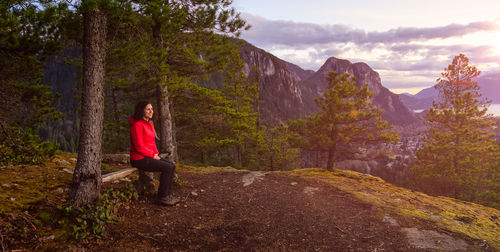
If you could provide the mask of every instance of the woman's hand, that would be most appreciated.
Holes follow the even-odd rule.
[[[153,159],[160,160],[160,158],[158,154],[157,153],[155,154],[154,155]]]

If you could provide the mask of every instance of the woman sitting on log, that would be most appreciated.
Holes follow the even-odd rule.
[[[166,159],[160,158],[158,150],[155,141],[155,129],[152,121],[153,111],[152,105],[146,101],[141,101],[136,104],[134,113],[130,118],[130,139],[131,141],[130,156],[131,165],[145,172],[161,172],[160,181],[157,197],[157,202],[161,205],[165,205],[172,206],[179,202],[179,198],[172,195],[172,187],[175,169],[175,164]]]

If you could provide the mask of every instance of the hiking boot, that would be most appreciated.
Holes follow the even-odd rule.
[[[179,202],[181,202],[180,201],[179,197],[174,197],[173,195],[169,195],[158,199],[158,203],[161,205],[168,206],[173,206]]]

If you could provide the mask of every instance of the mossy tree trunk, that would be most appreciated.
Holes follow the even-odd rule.
[[[101,151],[103,127],[104,103],[104,88],[106,44],[106,29],[107,21],[105,13],[96,6],[84,11],[83,17],[84,21],[83,56],[83,81],[81,106],[81,119],[78,150],[78,158],[71,186],[70,195],[70,202],[73,207],[81,207],[94,204],[99,200],[99,193],[101,185]]]

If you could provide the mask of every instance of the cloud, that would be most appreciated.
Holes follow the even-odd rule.
[[[499,29],[499,26],[494,22],[485,21],[483,22],[475,22],[463,25],[459,24],[452,24],[445,26],[429,28],[420,28],[406,27],[394,29],[384,32],[369,32],[367,36],[367,42],[374,43],[372,42],[390,43],[416,41],[422,41],[434,39],[443,39],[463,36],[472,33],[483,31],[490,31]]]
[[[378,58],[374,63],[374,67],[378,69],[402,71],[420,71],[442,69],[450,63],[453,57],[459,53],[463,53],[466,55],[482,56],[478,59],[486,55],[491,55],[492,46],[474,46],[463,44],[440,46],[420,44],[397,44],[386,47],[389,52],[387,55]],[[483,63],[479,60],[475,60],[475,57],[470,59],[476,64]]]
[[[253,26],[250,30],[243,33],[243,37],[251,41],[258,41],[260,45],[274,45],[278,44],[291,46],[304,45],[315,45],[333,43],[344,43],[351,42],[358,45],[382,43],[395,43],[415,41],[422,41],[434,39],[443,39],[462,36],[476,32],[496,30],[500,28],[498,24],[494,21],[475,22],[467,24],[452,24],[444,26],[427,28],[403,27],[382,32],[374,31],[367,31],[340,24],[328,25],[278,20],[270,20],[254,15],[243,13],[243,17]]]
[[[388,88],[423,87],[432,85],[446,66],[451,63],[453,57],[462,52],[469,57],[473,65],[494,66],[500,66],[500,56],[493,46],[488,44],[491,39],[471,40],[471,36],[475,37],[482,34],[500,34],[499,20],[491,21],[474,22],[466,24],[452,24],[435,27],[401,27],[384,31],[368,31],[341,24],[325,25],[279,20],[270,20],[257,16],[243,13],[243,17],[252,25],[251,29],[242,34],[242,38],[268,51],[285,60],[307,69],[317,70],[329,57],[345,58],[353,62],[364,62],[380,73],[383,82]]]

